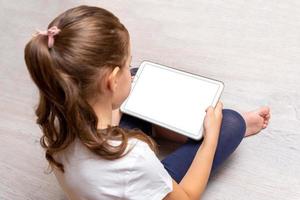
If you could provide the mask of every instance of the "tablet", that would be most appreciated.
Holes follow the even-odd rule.
[[[191,73],[181,70],[144,60],[138,69],[132,82],[130,93],[120,107],[121,112],[144,120],[160,126],[196,140],[202,139],[203,133],[203,126],[204,118],[206,114],[205,109],[211,105],[215,107],[220,97],[224,87],[223,82]]]

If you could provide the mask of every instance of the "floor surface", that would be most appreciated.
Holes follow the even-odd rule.
[[[222,98],[225,107],[234,109],[241,112],[253,109],[263,105],[269,105],[272,110],[272,119],[269,127],[258,135],[244,139],[238,148],[211,180],[203,197],[206,200],[230,200],[234,199],[257,200],[280,199],[295,200],[300,198],[300,71],[300,1],[294,0],[252,1],[230,0],[152,1],[148,0],[114,1],[91,1],[30,0],[24,1],[0,0],[0,23],[1,27],[0,38],[1,47],[0,56],[0,199],[7,200],[31,199],[36,200],[66,199],[52,174],[48,175],[43,172],[48,168],[42,150],[39,144],[40,130],[35,124],[34,107],[37,101],[37,91],[30,78],[24,64],[24,47],[36,29],[45,29],[50,21],[56,16],[67,9],[82,4],[95,5],[108,9],[118,16],[128,29],[131,36],[133,60],[132,65],[137,66],[145,59],[224,81],[226,86]]]

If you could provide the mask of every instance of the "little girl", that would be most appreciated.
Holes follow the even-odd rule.
[[[130,70],[131,54],[129,33],[117,17],[107,10],[98,7],[80,6],[68,10],[56,17],[49,25],[47,31],[38,31],[28,43],[25,48],[25,60],[32,79],[39,89],[39,102],[36,110],[37,124],[41,127],[43,134],[40,141],[42,146],[45,150],[45,155],[60,185],[70,199],[78,200],[89,199],[152,199],[179,200],[199,199],[203,193],[210,175],[237,147],[245,136],[252,135],[267,127],[270,117],[270,109],[265,106],[253,111],[241,114],[233,110],[223,109],[220,101],[215,108],[209,107],[206,111],[206,115],[204,123],[204,138],[199,141],[192,140],[137,118],[121,114],[119,107],[129,94],[131,86],[131,76],[135,75]],[[150,136],[153,132],[159,137],[176,138],[183,141],[183,145],[161,161],[156,157],[157,151],[157,144]]]

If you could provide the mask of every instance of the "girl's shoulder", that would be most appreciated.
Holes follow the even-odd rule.
[[[73,163],[79,160],[81,161],[85,160],[89,160],[91,159],[101,161],[107,161],[107,159],[103,158],[100,156],[94,153],[89,149],[81,142],[79,138],[76,138],[67,148],[53,155],[54,159],[64,164]],[[136,138],[130,138],[127,143],[126,149],[123,153],[123,154],[127,153],[126,155],[120,158],[113,160],[108,160],[111,162],[119,162],[119,161],[131,158],[133,159],[141,154],[145,153],[147,151],[152,151],[148,144]],[[112,146],[116,146],[120,145],[121,141],[114,140],[110,140],[109,142]]]

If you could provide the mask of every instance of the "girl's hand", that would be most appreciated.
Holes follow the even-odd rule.
[[[218,141],[222,120],[222,112],[223,106],[222,102],[219,101],[215,108],[214,108],[211,106],[209,106],[206,110],[206,115],[204,121],[204,141],[202,142],[214,142],[214,143]]]

